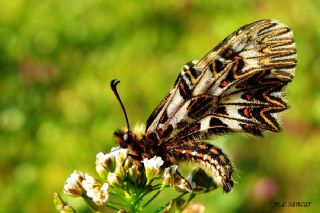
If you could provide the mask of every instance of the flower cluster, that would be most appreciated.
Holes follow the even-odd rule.
[[[207,176],[203,170],[199,169],[195,170],[186,178],[181,175],[178,166],[174,165],[164,168],[163,166],[164,162],[161,158],[156,156],[150,159],[146,159],[139,161],[132,158],[127,149],[114,148],[110,153],[105,154],[101,152],[96,155],[96,170],[100,178],[96,179],[88,174],[77,171],[74,171],[66,181],[64,188],[64,193],[69,196],[74,197],[82,197],[93,209],[98,211],[103,208],[107,207],[122,212],[139,212],[144,208],[160,194],[165,188],[172,188],[181,193],[177,198],[173,199],[166,205],[159,208],[158,212],[162,210],[171,208],[180,209],[186,208],[190,201],[198,193],[206,192],[216,188],[211,177]],[[58,210],[66,209],[73,209],[69,206],[56,193],[55,202]],[[143,199],[150,193],[154,193],[154,195],[146,201]],[[182,197],[187,194],[191,195],[186,201]]]

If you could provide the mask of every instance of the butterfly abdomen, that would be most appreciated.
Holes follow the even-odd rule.
[[[229,159],[222,151],[221,149],[213,145],[202,142],[198,142],[190,143],[187,142],[182,144],[177,144],[173,147],[170,147],[166,152],[168,156],[168,160],[173,160],[172,164],[177,164],[181,162],[189,162],[187,161],[199,163],[202,168],[204,168],[218,186],[222,186],[225,192],[230,192],[233,186],[233,182],[231,178],[233,170],[233,168]]]

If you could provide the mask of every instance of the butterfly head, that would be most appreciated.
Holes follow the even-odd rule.
[[[134,141],[135,137],[135,136],[131,131],[123,130],[118,130],[114,132],[114,134],[116,137],[116,139],[119,143],[121,148],[126,148],[131,147]]]
[[[136,125],[135,125],[132,131],[126,128],[119,130],[115,131],[114,134],[116,137],[116,139],[119,143],[121,148],[127,148],[132,146],[134,142],[140,143],[138,142],[144,140],[145,136],[145,126],[142,124],[138,124]]]

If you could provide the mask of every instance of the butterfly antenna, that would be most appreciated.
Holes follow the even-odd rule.
[[[128,131],[130,131],[130,127],[127,114],[124,106],[121,100],[116,87],[117,87],[117,84],[121,82],[120,81],[116,79],[113,79],[110,84],[111,88],[119,102],[124,113],[127,125]]]

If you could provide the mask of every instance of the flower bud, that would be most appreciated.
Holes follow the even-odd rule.
[[[144,169],[141,164],[133,164],[127,171],[127,175],[128,179],[136,185],[141,185],[139,186],[145,185],[146,182],[146,178],[144,172],[145,172]]]
[[[101,182],[97,180],[96,180],[91,176],[86,173],[84,176],[84,178],[82,182],[82,185],[86,192],[87,190],[87,192],[95,188],[100,187],[101,187]]]
[[[72,206],[68,205],[68,203],[64,201],[58,193],[54,193],[54,198],[53,200],[56,207],[59,212],[66,213],[75,213],[75,211]]]
[[[163,175],[163,179],[162,184],[164,186],[168,186],[168,185],[172,186],[175,182],[177,177],[176,177],[178,174],[177,175],[178,167],[177,165],[172,165],[169,167],[165,168]]]
[[[109,187],[108,183],[105,183],[101,186],[97,186],[93,188],[88,191],[87,192],[87,196],[91,198],[96,205],[101,206],[105,204],[108,201],[109,197],[108,189]]]
[[[66,181],[65,185],[64,186],[64,193],[70,196],[74,197],[78,197],[83,195],[84,191],[82,184],[82,182],[84,178],[83,174],[80,172],[74,171],[71,175]]]
[[[84,180],[82,181],[82,185],[84,189],[86,192],[87,197],[92,198],[92,200],[96,205],[100,206],[106,203],[109,197],[108,188],[109,187],[108,183],[104,183],[102,186],[101,182],[95,179],[89,175],[87,174],[84,175]]]
[[[153,158],[149,159],[146,158],[142,161],[144,165],[146,173],[147,180],[147,184],[148,184],[155,178],[159,175],[161,171],[160,168],[163,164],[164,162],[161,158],[161,157],[154,156]]]
[[[115,173],[109,172],[107,179],[108,182],[110,186],[117,188],[122,188],[123,186],[123,181],[120,177],[120,176]]]
[[[174,189],[178,191],[184,192],[188,192],[188,193],[192,191],[195,186],[195,183],[190,180],[188,180],[184,178],[181,178],[175,182],[173,186]]]
[[[130,180],[135,183],[137,182],[139,169],[137,165],[135,164],[131,166],[127,171],[127,176],[129,179]]]
[[[133,165],[133,161],[131,157],[129,156],[128,156],[122,165],[126,171],[128,169]]]
[[[105,179],[109,171],[114,171],[116,163],[116,162],[115,158],[113,154],[104,154],[101,152],[96,155],[96,170],[100,177],[101,177]]]
[[[112,152],[115,157],[117,166],[121,166],[124,165],[125,162],[128,158],[128,150],[126,149],[119,149],[117,150]]]
[[[122,166],[118,165],[117,166],[114,172],[116,174],[123,180],[124,180],[126,176],[126,172],[124,168]]]

